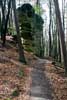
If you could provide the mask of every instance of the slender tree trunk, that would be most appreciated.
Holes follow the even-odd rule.
[[[64,19],[65,15],[65,0],[62,0],[62,14],[63,26],[64,32],[65,30],[65,17]]]
[[[50,18],[49,27],[49,56],[51,56],[51,48],[52,50],[51,43],[51,1],[49,0],[49,11],[50,9],[49,14]]]
[[[62,48],[61,47],[61,42],[60,38],[59,29],[57,26],[57,17],[56,20],[56,28],[57,40],[57,56],[58,60],[57,61],[61,62],[62,61],[61,58],[62,60],[61,54],[62,49],[61,51]]]
[[[59,32],[61,40],[62,49],[64,62],[64,66],[66,74],[67,74],[67,55],[66,48],[64,35],[64,31],[62,25],[60,12],[59,7],[58,0],[54,0],[55,10],[57,20],[57,24],[59,29]]]
[[[2,16],[1,29],[1,38],[2,40],[3,30],[5,26],[5,5],[3,5],[3,0],[0,0],[0,3],[2,11]],[[6,0],[5,1],[4,3],[6,3]]]
[[[0,14],[0,33],[1,31],[1,12]]]
[[[15,0],[12,0],[12,5],[14,13],[15,24],[17,33],[18,46],[19,52],[19,60],[24,63],[26,63],[26,61],[24,55],[23,46],[21,41],[21,37],[19,28],[17,15],[16,8],[16,4]]]
[[[61,62],[61,44],[60,41],[61,43],[59,36],[60,38],[59,33],[58,29],[57,28],[58,34],[58,61]]]
[[[42,48],[41,46],[42,50],[42,57],[44,57],[44,41],[43,30],[42,33],[41,42]]]
[[[9,17],[11,5],[11,0],[9,0],[8,5],[8,11],[5,21],[5,26],[2,32],[3,32],[2,35],[2,41],[3,41],[2,45],[4,46],[6,41],[6,36],[7,28]]]

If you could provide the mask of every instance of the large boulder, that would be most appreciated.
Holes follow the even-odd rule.
[[[31,39],[32,41],[32,30],[33,32],[32,25],[35,13],[34,9],[30,4],[26,3],[27,4],[24,4],[20,7],[19,7],[17,11],[18,11],[19,20],[20,24],[21,32],[21,36],[25,39]]]

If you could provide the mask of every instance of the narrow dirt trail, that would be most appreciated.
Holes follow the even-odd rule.
[[[49,81],[44,73],[43,69],[44,71],[43,66],[46,62],[45,60],[40,59],[39,58],[33,66],[33,69],[31,75],[32,79],[32,83],[30,91],[30,99],[28,100],[53,100],[52,97],[52,91]]]

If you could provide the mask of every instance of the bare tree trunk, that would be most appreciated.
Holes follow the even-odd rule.
[[[8,11],[5,21],[5,26],[2,32],[3,32],[2,35],[2,41],[3,41],[2,45],[4,46],[6,41],[6,36],[7,28],[9,17],[11,5],[11,0],[9,0],[8,5]]]
[[[64,19],[65,15],[65,0],[62,0],[62,18],[63,22],[62,20],[63,24],[63,28],[65,32],[65,17]]]
[[[59,36],[60,38],[59,33],[58,29],[57,28],[58,34],[58,61],[61,62],[62,62],[61,57],[61,50],[62,52],[61,47],[61,42]]]
[[[2,11],[2,16],[1,29],[1,38],[2,40],[3,30],[5,26],[5,6],[6,0],[5,1],[3,6],[3,0],[0,0],[0,4]]]
[[[64,31],[62,25],[60,12],[59,7],[58,0],[54,0],[55,10],[57,20],[57,24],[59,29],[59,32],[61,40],[62,49],[64,62],[64,66],[66,74],[67,74],[67,55],[66,48],[64,35]]]
[[[49,0],[49,14],[50,18],[49,27],[49,56],[51,56],[51,48],[52,50],[51,45],[51,1]]]
[[[26,61],[24,55],[23,46],[21,41],[21,37],[19,28],[17,15],[16,8],[16,4],[15,0],[12,0],[12,5],[14,13],[15,23],[17,34],[18,45],[19,53],[19,60],[24,63],[26,63]]]

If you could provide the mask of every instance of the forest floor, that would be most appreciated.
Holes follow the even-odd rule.
[[[25,56],[27,63],[27,65],[25,65],[19,62],[18,57],[19,59],[18,52],[17,48],[12,45],[9,42],[5,48],[2,48],[0,45],[0,100],[67,100],[67,79],[64,74],[64,69],[57,66],[53,65],[51,60],[43,59],[41,59],[37,57],[31,53],[29,53],[25,51]]]
[[[31,68],[27,65],[25,65],[19,62],[18,58],[19,58],[17,49],[12,45],[10,44],[6,44],[8,45],[4,48],[0,46],[0,100],[23,100],[25,99],[25,95],[26,95],[29,89],[31,80],[30,77]],[[27,56],[26,52],[25,53]]]

